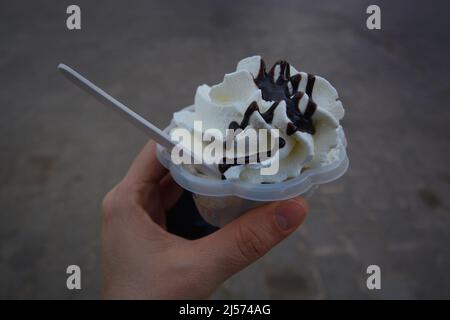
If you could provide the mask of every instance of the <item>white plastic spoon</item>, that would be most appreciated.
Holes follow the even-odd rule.
[[[142,130],[160,145],[167,149],[170,153],[176,144],[170,140],[169,136],[157,127],[135,112],[114,98],[77,72],[65,64],[59,64],[57,67],[62,73],[66,77],[76,85],[96,98],[105,105],[117,112],[127,120]],[[209,175],[220,176],[219,170],[204,164],[198,164],[198,170]],[[196,155],[190,150],[183,148],[183,152],[187,152],[195,159],[202,159],[200,156]]]

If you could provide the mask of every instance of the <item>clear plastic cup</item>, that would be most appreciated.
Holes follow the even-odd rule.
[[[218,227],[222,227],[238,217],[250,209],[270,202],[272,201],[259,201],[246,199],[235,196],[207,196],[193,193],[193,199],[201,215],[208,223]],[[307,199],[311,196],[318,186],[316,185],[309,189],[306,193],[302,194],[303,197]]]
[[[319,168],[307,170],[297,177],[283,182],[271,184],[256,184],[235,180],[221,180],[195,175],[184,165],[175,165],[171,160],[170,153],[158,144],[157,149],[157,156],[162,165],[169,170],[173,178],[179,185],[193,194],[193,198],[200,214],[209,223],[218,227],[222,227],[250,209],[270,202],[284,200],[299,196],[310,197],[312,193],[319,185],[333,181],[342,176],[348,169],[349,162],[346,152],[346,141],[344,132],[340,128],[339,133],[340,144],[334,161]],[[176,125],[172,122],[164,131],[168,134]]]

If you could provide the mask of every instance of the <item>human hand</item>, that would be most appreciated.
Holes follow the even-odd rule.
[[[102,207],[102,271],[103,275],[102,294],[104,298],[119,299],[196,299],[209,297],[221,283],[262,256],[278,243],[294,231],[303,221],[306,215],[307,203],[301,198],[272,203],[253,209],[214,233],[197,240],[187,240],[165,231],[165,211],[174,205],[182,193],[182,189],[173,181],[170,175],[157,159],[155,143],[150,141],[134,161],[124,179],[105,196]]]

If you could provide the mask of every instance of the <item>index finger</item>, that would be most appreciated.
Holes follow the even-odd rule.
[[[156,143],[151,139],[144,147],[135,159],[131,165],[128,171],[125,179],[130,183],[135,184],[154,184],[158,183],[165,175],[168,171],[162,166],[156,156]]]

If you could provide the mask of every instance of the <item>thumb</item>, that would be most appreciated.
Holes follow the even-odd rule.
[[[286,201],[273,203],[251,210],[218,231],[200,240],[203,248],[203,252],[207,254],[208,261],[214,264],[214,266],[219,268],[219,276],[224,280],[247,266],[262,256],[278,243],[294,231],[304,220],[307,210],[307,202],[302,198],[296,198]],[[213,267],[213,270],[218,270]]]

